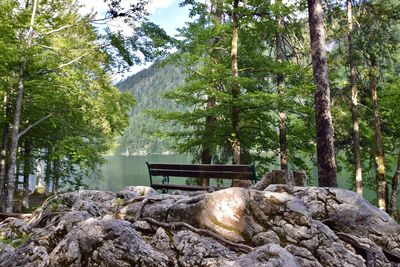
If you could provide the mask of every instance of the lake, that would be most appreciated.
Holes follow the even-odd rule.
[[[183,163],[191,164],[192,157],[188,155],[171,155],[151,154],[153,155],[133,156],[107,156],[106,158],[108,162],[101,167],[101,173],[103,177],[101,177],[89,184],[90,188],[94,188],[102,190],[107,190],[115,192],[119,191],[126,186],[137,185],[143,185],[148,186],[150,185],[148,169],[147,170],[146,162]]]
[[[171,155],[151,154],[153,155],[133,156],[107,156],[106,158],[108,162],[101,167],[100,171],[101,175],[97,178],[88,182],[90,188],[92,189],[107,190],[117,192],[126,186],[137,185],[150,186],[148,169],[145,162],[183,163],[190,164],[192,159],[191,155]],[[351,187],[348,179],[352,175],[345,171],[338,173],[338,184],[340,188],[350,189]],[[373,201],[376,197],[375,192],[364,187],[364,195],[369,201]],[[317,185],[316,179],[317,171],[315,167],[312,172],[312,185]],[[256,174],[258,177],[262,176],[261,172]],[[181,178],[180,181],[185,182]]]

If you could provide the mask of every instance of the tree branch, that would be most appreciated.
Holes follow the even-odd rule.
[[[49,114],[43,117],[34,123],[25,128],[25,129],[18,134],[18,139],[19,139],[31,129],[39,124],[53,115],[53,113],[49,113]]]
[[[76,26],[78,25],[76,24],[67,24],[69,25],[65,25],[59,28],[52,30],[49,31],[41,34],[42,35],[49,35],[63,30],[66,29]]]
[[[93,52],[94,49],[93,49],[89,51],[88,51],[81,55],[66,63],[60,65],[55,68],[47,70],[45,70],[38,73],[41,75],[42,75],[50,73],[63,68],[72,64],[78,61],[84,57],[92,52]]]
[[[165,228],[172,230],[176,229],[177,228],[186,228],[195,233],[212,237],[220,242],[225,244],[239,251],[246,252],[250,252],[254,250],[254,248],[244,244],[235,243],[226,239],[223,237],[209,230],[196,228],[186,223],[182,222],[170,222],[172,223],[161,222],[151,218],[144,218],[144,220],[148,222],[150,224]]]

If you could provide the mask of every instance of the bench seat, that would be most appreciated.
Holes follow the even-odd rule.
[[[208,191],[212,189],[213,190],[221,190],[229,187],[213,186],[209,186],[207,187],[199,185],[188,185],[168,184],[152,184],[152,186],[151,187],[155,189],[168,189],[175,190],[194,191]]]

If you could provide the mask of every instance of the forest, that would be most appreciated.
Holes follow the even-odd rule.
[[[257,170],[269,170],[277,161],[281,170],[310,170],[311,166],[318,166],[318,186],[337,187],[337,170],[345,167],[351,174],[350,180],[355,191],[362,196],[365,186],[376,191],[376,205],[396,218],[400,175],[399,76],[400,1],[396,0],[308,0],[276,1],[240,0],[181,1],[180,5],[190,9],[190,19],[176,36],[168,36],[162,26],[148,20],[145,7],[149,1],[139,1],[126,8],[118,1],[105,1],[109,9],[101,20],[92,13],[81,15],[79,2],[71,0],[35,0],[27,1],[5,0],[0,2],[0,91],[1,97],[0,196],[1,210],[12,212],[16,194],[21,191],[24,206],[29,207],[29,174],[45,166],[37,182],[46,192],[76,187],[87,172],[104,162],[104,155],[113,150],[119,153],[130,152],[146,147],[151,152],[167,146],[177,153],[190,153],[197,163],[257,164]],[[136,75],[137,87],[133,90],[128,79],[115,85],[112,76],[145,61],[161,66]],[[150,95],[139,90],[144,87],[139,76],[162,71],[166,72],[161,81],[153,80],[151,87],[160,87]],[[122,18],[135,32],[130,36],[107,29],[105,22]],[[169,101],[159,107],[160,100],[151,100],[162,95]],[[141,113],[134,121],[128,117]],[[138,104],[135,108],[135,100],[129,90],[133,92]],[[23,182],[15,178],[24,176]],[[154,126],[163,123],[162,129]]]
[[[175,151],[193,154],[194,162],[206,164],[215,163],[249,164],[257,163],[257,170],[270,170],[277,163],[282,170],[309,170],[316,165],[318,169],[318,182],[320,186],[337,186],[337,170],[346,169],[352,176],[347,178],[357,193],[362,195],[365,187],[376,191],[376,205],[396,218],[398,198],[398,185],[400,172],[398,112],[399,88],[399,1],[209,1],[182,1],[181,6],[189,6],[194,20],[179,30],[179,36],[173,38],[158,30],[150,23],[148,27],[154,30],[158,35],[150,35],[153,45],[177,50],[162,57],[161,64],[173,64],[187,75],[183,83],[164,95],[179,106],[177,110],[151,108],[147,113],[164,123],[178,127],[170,130],[161,127],[161,138],[172,138]]]
[[[400,170],[400,0],[178,0],[171,0],[176,11],[189,11],[187,21],[172,34],[167,30],[172,16],[157,25],[151,6],[166,4],[157,0],[98,0],[89,11],[84,0],[0,0],[0,189],[0,267],[35,266],[98,266],[193,267],[202,266],[343,267],[400,267],[399,181]],[[125,163],[117,163],[106,185],[122,183],[113,190],[97,188],[102,181],[99,171],[112,153]],[[132,174],[117,176],[117,172],[130,167],[136,172],[142,167],[147,168],[146,179],[133,184]],[[160,155],[152,155],[160,161],[152,161],[148,154],[166,150],[174,154],[167,160]],[[151,66],[129,77],[137,66]],[[94,184],[85,187],[86,180],[94,176]],[[342,188],[343,180],[347,180],[347,188]],[[315,175],[315,181],[306,178]]]
[[[167,137],[164,133],[184,130],[182,125],[172,125],[172,123],[161,123],[157,120],[148,114],[149,110],[156,108],[164,110],[185,110],[185,106],[176,104],[173,100],[163,97],[166,93],[175,89],[184,83],[185,75],[177,66],[171,63],[164,66],[154,65],[135,74],[119,82],[115,86],[123,92],[129,92],[134,96],[136,103],[129,115],[129,125],[124,131],[121,137],[116,140],[117,145],[113,151],[116,155],[136,155],[157,153],[160,154],[172,151],[174,142],[173,138]]]

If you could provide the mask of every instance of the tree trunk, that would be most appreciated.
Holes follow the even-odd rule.
[[[316,86],[315,99],[316,129],[318,177],[319,185],[329,187],[337,187],[336,168],[334,149],[334,133],[330,105],[330,92],[328,76],[328,67],[325,48],[325,32],[323,18],[323,11],[320,0],[308,0],[309,21],[310,29],[311,45],[314,79]]]
[[[15,107],[12,125],[11,134],[10,157],[10,165],[7,174],[7,193],[6,208],[6,212],[12,212],[13,210],[14,191],[15,179],[15,171],[17,155],[19,134],[19,128],[22,105],[24,86],[28,57],[28,51],[25,51],[19,70],[18,86],[17,90],[17,94],[15,102]],[[31,18],[30,25],[27,37],[27,43],[26,50],[32,47],[33,34],[34,30],[33,28],[34,24],[38,0],[34,0]]]
[[[7,92],[6,96],[4,98],[5,113],[4,120],[3,130],[2,143],[0,149],[0,212],[3,212],[5,208],[5,195],[6,191],[5,190],[6,183],[7,163],[6,165],[7,159],[7,153],[9,137],[9,126],[8,119],[10,115],[11,111],[10,110],[10,92]]]
[[[232,108],[231,112],[232,128],[233,132],[231,137],[232,159],[232,164],[240,164],[241,147],[240,140],[240,133],[239,116],[240,110],[238,106],[237,107],[237,102],[240,92],[238,81],[239,74],[238,73],[238,29],[239,17],[237,11],[239,3],[239,0],[233,0],[232,21],[232,29],[231,52],[231,62],[232,84],[231,90],[232,100]],[[243,181],[232,179],[232,187],[239,186],[246,186],[241,182]]]
[[[397,204],[398,202],[398,193],[399,189],[398,187],[400,179],[400,151],[398,155],[397,166],[396,171],[392,179],[392,192],[390,204],[391,209],[390,210],[390,214],[396,221],[398,218]]]
[[[278,113],[279,121],[279,133],[280,155],[280,166],[282,170],[288,170],[288,154],[287,149],[286,126],[286,115],[282,101],[279,101],[279,109]],[[281,31],[282,24],[280,15],[277,18],[278,30],[276,38],[276,60],[277,64],[282,63],[285,57],[283,49],[283,43]],[[284,77],[282,73],[277,73],[276,84],[279,96],[284,94],[283,82],[284,84]],[[282,1],[278,0],[276,3],[282,5]]]
[[[22,204],[25,209],[29,209],[29,192],[30,194],[29,187],[29,179],[31,168],[31,148],[29,142],[30,141],[25,141],[24,144],[24,166],[23,175],[24,179],[23,184],[23,199]]]
[[[211,140],[208,138],[213,138],[213,132],[215,128],[216,119],[214,115],[207,115],[205,123],[205,132],[201,158],[202,164],[212,164],[212,149],[209,144],[208,140]],[[216,1],[211,1],[211,5],[210,9],[211,17],[215,22],[215,26],[219,26],[222,20],[222,10],[223,2],[220,0],[214,0]],[[208,110],[212,109],[215,105],[215,97],[211,96],[208,96],[207,104],[206,109]],[[217,52],[213,49],[212,50],[210,56],[213,63],[218,64],[218,58],[216,54]],[[212,40],[212,49],[221,41],[219,36],[214,36]],[[204,179],[199,179],[200,185],[205,186],[209,186],[209,178],[202,178]],[[212,69],[213,74],[215,71],[215,69]],[[218,89],[216,84],[214,88]]]
[[[17,161],[15,169],[16,169],[15,176],[16,177],[14,185],[14,190],[17,191],[18,191],[20,182],[21,169],[20,168],[21,164],[19,163],[21,163],[19,159],[18,158],[18,153],[19,155],[21,151],[18,151],[17,154]]]
[[[52,166],[51,161],[49,157],[50,152],[48,155],[48,158],[46,159],[45,176],[44,181],[45,179],[45,194],[46,196],[50,194],[50,183],[52,171]]]
[[[348,28],[348,43],[350,72],[350,76],[349,80],[351,89],[351,107],[353,127],[353,142],[354,150],[355,172],[355,181],[356,191],[359,195],[363,196],[362,171],[361,161],[360,144],[359,119],[358,108],[358,93],[356,75],[356,66],[354,58],[353,35],[352,9],[352,0],[347,0],[347,6]]]
[[[36,180],[35,191],[39,188],[43,187],[43,174],[42,165],[42,161],[39,157],[37,161],[36,172]],[[41,150],[38,152],[41,153]],[[40,158],[40,155],[39,156]]]
[[[59,160],[55,160],[53,163],[53,187],[52,191],[55,195],[56,194],[58,193],[59,185],[60,176],[61,170],[60,171],[61,165],[61,161]]]
[[[387,184],[386,183],[386,175],[384,154],[383,145],[382,135],[381,130],[381,122],[378,107],[377,82],[377,70],[378,72],[377,64],[375,56],[371,54],[370,57],[371,68],[370,71],[370,84],[372,104],[372,108],[374,116],[374,125],[375,147],[375,157],[376,169],[377,189],[377,193],[378,205],[379,209],[386,211],[387,210],[386,191]]]
[[[231,92],[232,96],[232,109],[231,113],[232,119],[232,125],[233,133],[231,137],[231,141],[233,160],[233,164],[240,164],[240,140],[239,117],[239,109],[237,106],[237,100],[239,96],[238,71],[238,15],[237,11],[239,0],[233,0],[232,23],[232,29],[231,52],[231,62],[232,84]]]

